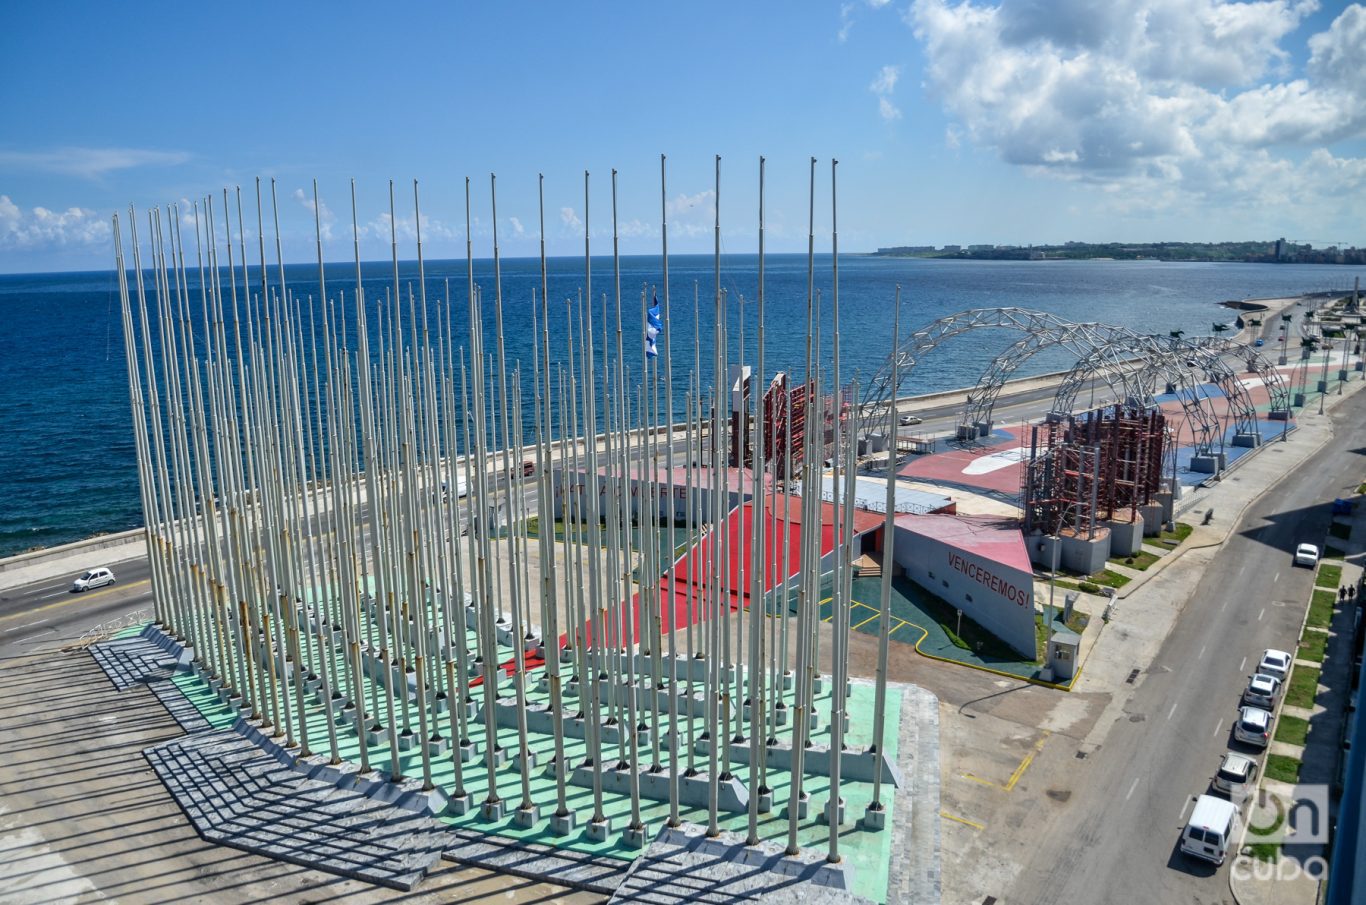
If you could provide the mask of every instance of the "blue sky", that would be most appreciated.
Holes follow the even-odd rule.
[[[758,155],[766,155],[769,250],[805,250],[808,158],[818,157],[817,243],[829,248],[830,157],[839,157],[839,247],[850,252],[897,244],[1245,239],[1275,237],[1366,245],[1366,232],[1347,202],[1366,188],[1366,68],[1348,61],[1366,54],[1366,10],[1358,4],[1205,0],[912,0],[849,0],[843,3],[656,3],[268,4],[9,4],[0,16],[0,272],[109,268],[113,262],[108,217],[115,210],[196,199],[260,177],[276,179],[288,260],[312,259],[311,179],[317,178],[329,221],[328,258],[350,258],[349,178],[357,179],[365,257],[388,256],[387,180],[396,180],[399,228],[411,235],[411,179],[422,181],[425,251],[432,257],[464,255],[463,178],[474,179],[475,254],[490,253],[489,172],[498,173],[498,227],[504,256],[537,253],[536,173],[546,174],[547,241],[552,255],[582,250],[583,171],[592,171],[590,223],[596,252],[610,250],[610,170],[617,167],[623,252],[654,253],[659,250],[659,153],[669,155],[670,251],[711,250],[713,155],[722,154],[721,213],[725,251],[755,250]]]

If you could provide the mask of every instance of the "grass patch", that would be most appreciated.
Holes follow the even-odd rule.
[[[1302,637],[1298,647],[1297,658],[1321,663],[1324,658],[1328,636],[1325,632],[1311,631],[1306,631]]]
[[[1291,784],[1298,784],[1301,760],[1285,755],[1277,754],[1270,754],[1267,758],[1264,775],[1268,778]]]
[[[1307,620],[1307,625],[1326,628],[1330,625],[1332,618],[1334,605],[1337,600],[1336,592],[1320,589],[1313,592]]]
[[[1181,522],[1177,522],[1174,531],[1163,530],[1159,536],[1161,540],[1174,542],[1178,544],[1182,542],[1190,535],[1193,530],[1193,526],[1187,523]]]
[[[1022,656],[965,614],[961,618],[961,635],[958,630],[960,626],[957,608],[931,592],[926,591],[918,596],[920,606],[942,629],[950,642],[959,649],[973,652],[983,659],[1001,661],[1022,661]],[[1041,645],[1036,647],[1036,652],[1043,650]],[[1032,662],[1038,662],[1038,653]]]
[[[1282,714],[1278,722],[1274,737],[1276,741],[1299,746],[1304,746],[1307,739],[1309,724],[1307,720]]]
[[[1109,562],[1144,571],[1161,558],[1157,555],[1146,551],[1141,551],[1133,555],[1110,557]]]
[[[1293,706],[1307,709],[1312,707],[1316,694],[1317,685],[1320,675],[1320,669],[1296,665],[1293,669],[1285,688],[1285,703]]]
[[[1351,533],[1351,525],[1334,522],[1329,525],[1329,533],[1332,537],[1345,540],[1349,538]]]
[[[1106,569],[1088,576],[1087,581],[1092,584],[1107,587],[1120,588],[1127,584],[1131,579],[1114,571]]]
[[[1322,563],[1319,568],[1315,583],[1316,587],[1322,587],[1331,588],[1335,590],[1339,587],[1342,573],[1342,566],[1333,564]]]
[[[1278,861],[1279,857],[1280,847],[1280,843],[1250,843],[1244,847],[1247,854],[1257,860],[1272,863]]]
[[[1356,491],[1357,495],[1366,495],[1366,482],[1359,485]]]

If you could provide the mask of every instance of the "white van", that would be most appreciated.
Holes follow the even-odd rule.
[[[1221,865],[1232,843],[1239,813],[1232,802],[1214,796],[1201,794],[1198,798],[1181,838],[1181,850],[1186,854]]]

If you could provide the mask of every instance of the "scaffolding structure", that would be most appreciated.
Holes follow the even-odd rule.
[[[1169,435],[1162,410],[1120,403],[1074,415],[1053,418],[1031,429],[1030,453],[1023,480],[1025,533],[1063,534],[1094,536],[1097,521],[1135,521],[1139,508],[1150,503],[1160,489]]]

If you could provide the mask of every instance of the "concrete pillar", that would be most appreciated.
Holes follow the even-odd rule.
[[[1102,570],[1110,554],[1111,532],[1104,526],[1098,526],[1093,537],[1089,538],[1084,534],[1076,537],[1066,536],[1061,537],[1061,566],[1073,572],[1088,575]]]
[[[1172,518],[1172,500],[1170,494],[1155,494],[1154,502],[1138,508],[1143,521],[1143,536],[1156,536],[1160,535],[1163,525]]]
[[[1141,550],[1145,519],[1140,515],[1135,517],[1134,521],[1120,520],[1110,520],[1105,523],[1110,531],[1110,556],[1129,556]]]
[[[1261,437],[1259,433],[1255,432],[1240,432],[1235,434],[1232,440],[1232,445],[1236,447],[1245,448],[1255,448],[1261,445]]]

